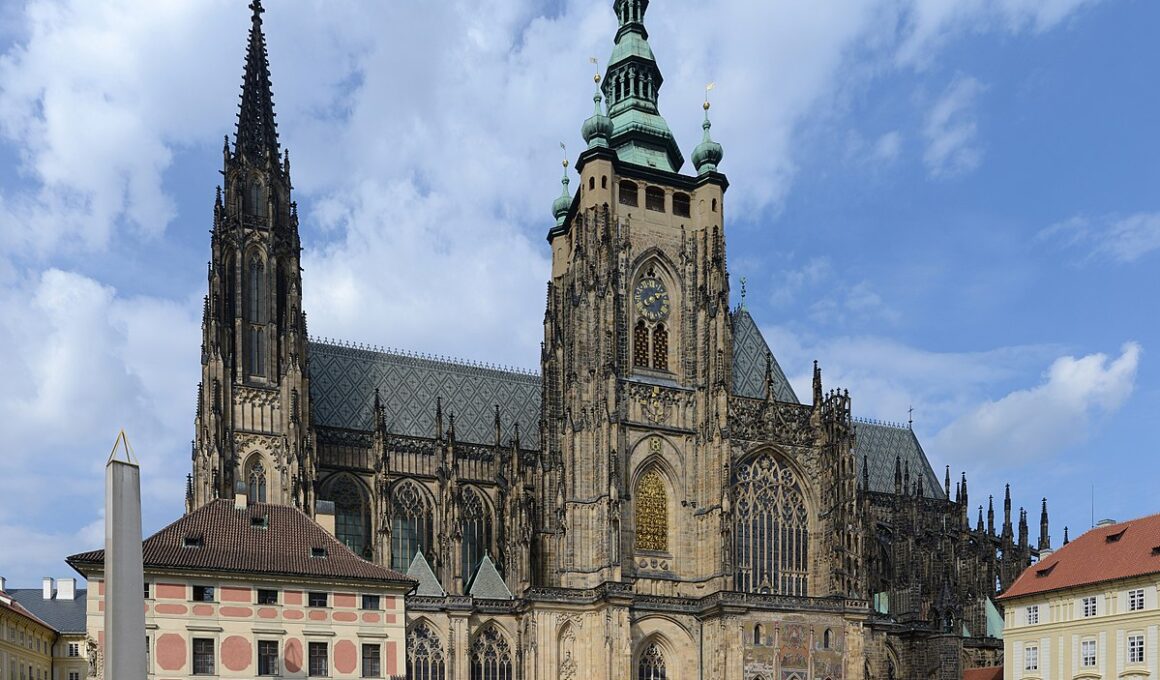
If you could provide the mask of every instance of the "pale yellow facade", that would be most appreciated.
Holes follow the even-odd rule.
[[[0,680],[51,680],[52,676],[52,654],[56,633],[53,629],[13,608],[13,601],[0,591]]]
[[[1117,580],[1013,598],[1005,602],[1005,680],[1139,680],[1160,678],[1160,573],[1142,577]]]
[[[405,659],[403,591],[397,586],[316,579],[273,579],[260,576],[151,572],[147,569],[146,630],[148,679],[169,680],[204,677],[231,678],[277,677],[386,678],[403,675]],[[88,627],[100,650],[104,644],[104,583],[100,574],[90,574],[88,597]],[[312,652],[322,650],[324,672],[311,672]]]

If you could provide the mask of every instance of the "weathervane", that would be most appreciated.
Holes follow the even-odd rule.
[[[562,164],[565,169],[568,167],[569,163],[567,153],[566,145],[564,142],[560,142],[560,147],[562,151],[563,155],[563,160]]]
[[[595,68],[594,82],[598,84],[600,83],[601,77],[599,70],[599,63],[597,57],[590,57],[589,61]]]
[[[711,105],[709,99],[709,92],[716,88],[716,82],[711,82],[706,85],[705,90],[705,97],[704,106],[705,110],[709,109]]]

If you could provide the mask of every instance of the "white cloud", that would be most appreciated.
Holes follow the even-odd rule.
[[[927,115],[923,131],[927,144],[924,159],[928,172],[935,177],[952,177],[971,172],[981,164],[983,153],[978,138],[978,127],[975,110],[976,100],[986,88],[977,80],[968,76],[958,76],[947,88],[930,109]]]
[[[932,441],[933,447],[953,460],[1004,461],[1010,465],[1050,456],[1082,443],[1090,437],[1093,420],[1116,412],[1132,393],[1142,349],[1137,343],[1127,343],[1118,358],[1099,353],[1080,357],[1064,356],[1054,361],[1040,385],[1014,391],[999,399],[982,403],[941,430]]]
[[[1038,234],[1038,240],[1055,240],[1067,247],[1081,248],[1087,251],[1091,256],[1123,263],[1131,263],[1160,249],[1160,212],[1154,213],[1138,213],[1124,217],[1110,216],[1094,219],[1082,216],[1074,217],[1047,228]]]

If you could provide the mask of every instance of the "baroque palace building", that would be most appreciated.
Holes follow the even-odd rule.
[[[421,585],[407,600],[407,671],[413,678],[459,680],[525,678],[848,680],[863,678],[960,678],[963,668],[1002,662],[1001,618],[992,602],[1050,542],[1045,501],[1037,544],[1030,542],[1026,512],[1013,519],[1009,490],[998,529],[993,504],[973,522],[966,478],[939,480],[911,428],[855,420],[850,392],[825,389],[816,364],[811,393],[799,400],[747,309],[731,306],[726,257],[726,176],[719,171],[723,148],[711,139],[708,111],[689,175],[679,146],[656,106],[662,78],[643,23],[649,0],[615,0],[616,44],[582,132],[588,146],[575,164],[580,189],[570,196],[567,173],[547,236],[552,255],[539,374],[309,339],[302,290],[298,212],[276,130],[260,0],[255,0],[236,136],[224,149],[224,182],[215,202],[188,511],[247,488],[251,501],[292,505],[311,514],[319,500],[334,501],[338,536],[359,555],[412,576]]]

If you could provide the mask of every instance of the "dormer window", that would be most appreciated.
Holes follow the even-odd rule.
[[[311,558],[324,559],[327,557],[327,552],[326,548],[320,547],[311,548]]]
[[[679,217],[690,217],[691,212],[690,209],[691,202],[688,194],[680,193],[675,193],[673,196],[673,214]]]
[[[662,189],[655,187],[646,187],[646,209],[658,212],[665,212],[665,195]]]
[[[204,537],[200,534],[195,535],[189,535],[183,538],[183,547],[188,548],[200,548],[204,547]]]
[[[619,204],[634,207],[639,206],[638,187],[634,182],[625,180],[620,182],[619,187]]]

